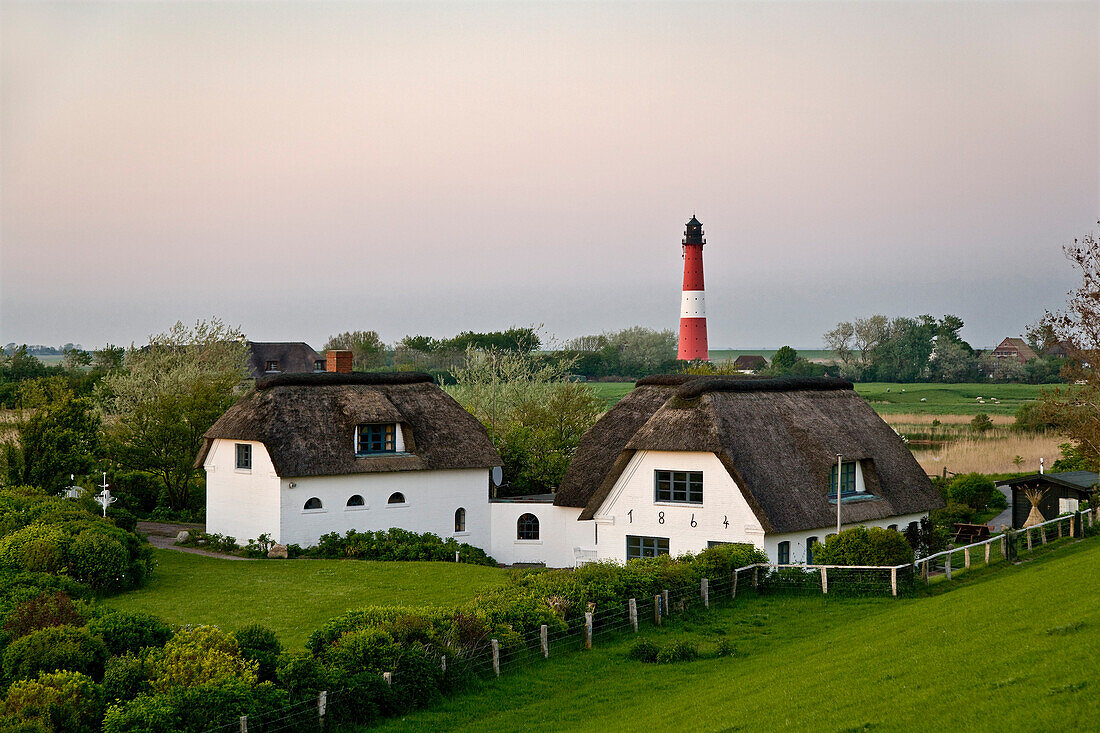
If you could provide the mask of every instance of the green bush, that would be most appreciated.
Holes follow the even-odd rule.
[[[348,672],[368,671],[378,674],[394,671],[401,653],[401,648],[390,634],[378,628],[365,628],[346,633],[331,647],[326,652],[323,658],[326,663]]]
[[[394,671],[392,679],[393,692],[398,706],[406,710],[411,710],[425,706],[439,697],[442,675],[439,658],[429,653],[426,648],[418,644],[412,644],[401,648]]]
[[[663,664],[685,661],[693,661],[699,657],[697,646],[686,640],[679,640],[673,642],[664,648],[658,653],[655,662]]]
[[[257,663],[257,673],[261,681],[275,681],[277,677],[277,666],[282,647],[274,632],[258,624],[251,624],[235,632],[234,637],[243,656]]]
[[[113,655],[120,655],[130,652],[137,652],[146,647],[161,647],[172,637],[173,633],[171,628],[159,618],[150,614],[138,612],[124,612],[112,611],[92,620],[88,624],[88,630],[102,638],[109,652]]]
[[[329,689],[334,687],[329,670],[315,657],[298,654],[282,654],[278,661],[276,675],[280,686],[287,691],[293,700],[313,699],[320,691]]]
[[[101,640],[86,629],[69,626],[58,626],[38,630],[16,640],[8,646],[3,655],[3,670],[8,679],[25,679],[34,677],[41,672],[52,672],[56,670],[67,670],[81,672],[95,679],[102,678],[105,662],[108,655],[106,648]]]
[[[90,677],[75,671],[59,671],[39,674],[35,679],[17,681],[9,689],[3,703],[3,713],[14,721],[37,724],[38,729],[51,733],[98,733],[103,713],[103,699],[101,690]]]
[[[47,591],[34,598],[18,603],[7,617],[3,627],[10,639],[18,638],[40,629],[56,626],[82,626],[85,621],[83,614],[78,610],[69,595],[62,591],[51,592]]]
[[[495,566],[496,562],[481,549],[465,543],[459,543],[452,538],[443,539],[431,532],[420,534],[398,528],[392,528],[388,530],[359,532],[350,529],[344,536],[334,532],[323,535],[315,546],[304,549],[303,554],[310,557],[331,558],[347,558],[384,561],[440,561],[453,562],[457,552],[462,563]]]
[[[736,654],[736,648],[733,642],[726,638],[721,638],[717,643],[715,653],[715,657],[721,657],[732,656]]]
[[[241,715],[247,715],[250,729],[265,730],[265,724],[274,725],[289,703],[288,694],[268,683],[252,686],[237,681],[218,684],[207,684],[173,690],[155,694],[142,694],[130,701],[111,706],[103,719],[103,733],[195,733],[224,728],[228,722],[234,724]]]
[[[105,699],[109,702],[125,701],[133,698],[142,693],[149,692],[148,675],[145,663],[145,659],[132,653],[121,656],[114,656],[107,661],[102,685]]]
[[[137,520],[134,514],[127,510],[122,508],[110,508],[108,511],[108,518],[118,527],[128,532],[136,532]]]
[[[947,487],[949,501],[967,505],[974,510],[979,512],[985,510],[988,505],[993,494],[1000,494],[996,489],[993,481],[981,473],[968,473],[955,476]]]
[[[661,652],[661,648],[648,639],[643,638],[636,641],[629,649],[627,655],[629,659],[649,663],[653,663],[657,661],[658,654]]]
[[[57,574],[63,571],[67,564],[67,552],[72,539],[60,526],[34,523],[10,533],[0,539],[0,561],[5,567],[30,571]]]
[[[913,549],[902,534],[893,530],[875,527],[856,526],[826,538],[825,542],[814,544],[814,564],[831,565],[895,566],[913,562],[914,557]]]
[[[988,415],[983,413],[979,413],[971,420],[970,425],[971,430],[978,432],[986,432],[994,427],[992,421]]]
[[[161,692],[204,685],[225,685],[237,682],[251,687],[257,680],[257,664],[242,655],[235,639],[214,626],[199,626],[194,628],[180,630],[160,649],[151,654],[149,664],[151,689],[155,692]]]
[[[969,505],[949,501],[945,507],[933,511],[929,514],[933,522],[946,529],[952,534],[954,533],[954,525],[960,523],[967,524],[972,523],[975,515],[974,511]]]

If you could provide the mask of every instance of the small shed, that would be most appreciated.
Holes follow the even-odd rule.
[[[1088,471],[1073,471],[1056,473],[1034,474],[1000,482],[996,485],[1007,490],[1012,511],[1012,526],[1018,529],[1023,527],[1031,510],[1031,504],[1023,491],[1028,488],[1045,488],[1046,492],[1039,506],[1040,511],[1046,521],[1052,519],[1062,514],[1077,510],[1080,502],[1087,500],[1100,479],[1097,473]]]
[[[764,369],[768,366],[768,362],[763,356],[757,355],[739,355],[733,363],[733,368],[738,371],[750,373],[754,373],[759,370]]]

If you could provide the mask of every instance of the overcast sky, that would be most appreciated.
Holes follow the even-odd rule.
[[[385,340],[536,324],[561,339],[639,324],[654,328],[678,327],[683,225],[695,212],[708,236],[704,256],[711,347],[817,347],[834,323],[864,315],[958,314],[973,345],[992,346],[1060,304],[1076,280],[1060,246],[1094,229],[1100,216],[1098,99],[1100,3],[919,2],[723,3],[24,3],[3,2],[0,35],[0,342],[130,344],[181,321],[219,315],[257,340],[304,340],[317,347],[338,330],[375,329]]]

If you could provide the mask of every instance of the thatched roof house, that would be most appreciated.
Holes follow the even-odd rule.
[[[295,477],[403,471],[484,468],[501,465],[501,460],[482,424],[435,384],[430,375],[416,372],[393,373],[322,373],[277,375],[258,378],[254,390],[231,407],[205,434],[204,445],[194,465],[201,468],[214,440],[221,439],[260,442],[266,447],[278,476]],[[400,426],[404,444],[402,452],[363,459],[352,449],[356,427],[363,424],[394,424]]]
[[[249,373],[252,378],[260,378],[266,374],[289,373],[311,373],[325,370],[325,358],[304,342],[248,342],[249,354]]]
[[[763,369],[767,368],[768,362],[763,356],[757,355],[740,355],[733,362],[733,368],[738,371],[754,372]]]
[[[836,505],[829,495],[830,475],[840,454],[846,460],[859,462],[861,474],[861,495],[843,499],[844,523],[850,524],[924,512],[944,505],[941,497],[902,440],[845,381],[831,378],[768,379],[745,377],[699,377],[672,375],[645,378],[585,434],[555,498],[558,506],[583,508],[579,519],[594,519],[633,456],[640,451],[706,452],[717,456],[766,533],[788,533],[827,527],[836,519]]]

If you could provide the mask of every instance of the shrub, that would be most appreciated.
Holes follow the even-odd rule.
[[[234,637],[243,656],[257,663],[257,671],[260,681],[275,681],[279,656],[282,651],[282,647],[274,632],[258,624],[251,624],[235,632]]]
[[[390,634],[378,628],[365,628],[349,632],[340,638],[335,645],[329,648],[323,658],[328,663],[347,672],[369,671],[377,674],[394,671],[402,650]]]
[[[648,639],[643,638],[636,641],[630,648],[627,653],[628,658],[638,661],[649,663],[653,663],[657,661],[657,657],[661,650],[656,644]]]
[[[951,539],[951,535],[945,527],[935,523],[930,517],[924,517],[914,526],[907,527],[903,533],[907,541],[913,549],[917,557],[924,557],[944,550]]]
[[[115,537],[110,536],[97,528],[91,528],[82,532],[73,540],[70,550],[70,569],[73,576],[97,589],[118,588],[128,585],[125,578],[129,565],[129,554],[125,545]]]
[[[968,473],[956,476],[948,485],[947,489],[949,501],[964,504],[977,511],[983,511],[988,505],[993,494],[1000,494],[996,489],[993,481],[981,473]]]
[[[717,643],[715,653],[715,657],[721,657],[732,656],[737,652],[733,642],[726,638],[721,638]]]
[[[67,670],[81,672],[95,679],[102,677],[107,651],[102,641],[86,629],[69,626],[58,626],[38,630],[16,640],[4,651],[3,660],[4,673],[10,679],[24,679],[33,677],[42,672],[52,672],[56,670]]]
[[[0,563],[10,568],[54,574],[61,572],[66,566],[68,548],[72,539],[61,527],[46,524],[34,523],[17,530],[0,539]]]
[[[16,681],[10,688],[4,701],[4,713],[19,721],[37,723],[40,729],[52,733],[97,733],[103,713],[103,700],[101,691],[92,679],[76,671],[59,671],[39,674],[36,679]]]
[[[35,598],[17,604],[4,624],[4,629],[8,632],[9,638],[18,638],[40,629],[56,626],[79,626],[84,624],[84,618],[65,591],[44,592]]]
[[[253,687],[237,681],[220,684],[207,684],[154,694],[142,694],[130,701],[109,707],[103,722],[103,733],[188,733],[224,729],[228,723],[235,725],[240,715],[248,715],[249,728],[265,729],[265,722],[273,726],[279,715],[285,715],[285,708],[289,701],[287,694],[267,682]]]
[[[130,652],[137,652],[146,647],[161,647],[172,637],[173,633],[171,628],[159,618],[150,614],[135,612],[110,612],[88,622],[88,630],[102,638],[111,655],[120,655]]]
[[[992,421],[988,415],[983,413],[979,413],[971,420],[970,425],[971,430],[978,432],[986,432],[994,427]]]
[[[235,640],[230,636],[216,627],[209,625],[178,631],[164,646],[150,657],[150,685],[152,690],[159,692],[202,685],[218,685],[238,682],[248,685],[255,684],[257,663],[243,657]]]
[[[120,508],[112,508],[108,510],[108,518],[112,520],[116,526],[128,532],[132,532],[136,531],[137,519],[130,511]]]
[[[817,543],[814,548],[814,563],[824,565],[849,565],[892,566],[910,563],[915,559],[913,549],[902,534],[893,530],[874,527],[857,526],[843,531],[826,539],[824,543]]]
[[[324,667],[320,661],[312,656],[282,654],[279,659],[276,674],[280,686],[287,691],[293,700],[311,699],[315,697],[319,691],[333,688],[332,680],[328,669]]]
[[[405,647],[400,651],[392,678],[393,689],[398,706],[408,710],[423,707],[440,696],[440,687],[442,672],[438,658],[433,658],[423,646],[416,644]]]
[[[1039,402],[1030,402],[1020,405],[1015,414],[1015,421],[1012,427],[1014,430],[1026,432],[1038,432],[1054,428],[1055,426],[1043,413],[1043,405]]]
[[[315,546],[304,549],[303,554],[313,557],[332,558],[348,558],[387,561],[454,561],[455,553],[459,552],[460,562],[492,566],[498,564],[481,549],[465,543],[459,543],[451,538],[445,540],[430,532],[421,534],[398,528],[386,530],[359,532],[352,530],[343,535],[333,532],[321,536]]]
[[[120,656],[114,656],[107,661],[102,685],[105,699],[110,702],[129,700],[148,691],[148,675],[144,659],[131,653]]]
[[[949,501],[946,506],[940,509],[932,511],[930,515],[933,521],[938,525],[945,528],[953,533],[953,525],[960,523],[971,523],[974,517],[974,511],[969,505]]]
[[[686,640],[679,640],[673,642],[661,650],[657,655],[656,662],[662,664],[686,661],[692,661],[698,658],[698,650],[695,645]]]

